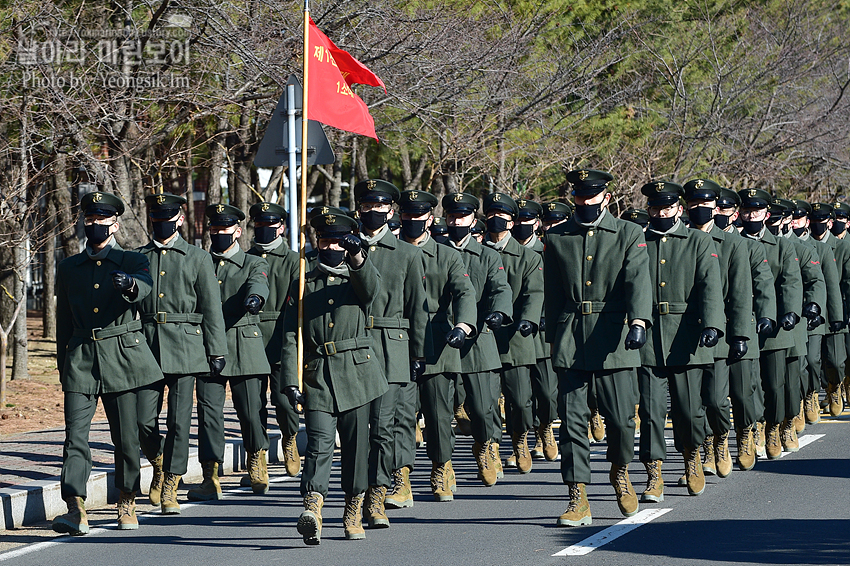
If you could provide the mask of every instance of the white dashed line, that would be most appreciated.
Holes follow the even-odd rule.
[[[553,557],[566,556],[583,556],[604,545],[642,526],[672,510],[669,508],[664,509],[650,509],[638,512],[637,514],[599,532],[592,536],[576,544],[566,548],[557,553],[552,555]]]

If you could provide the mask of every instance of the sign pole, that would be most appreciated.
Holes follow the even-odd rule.
[[[308,77],[309,55],[309,0],[305,0],[304,4],[303,39],[304,50],[303,71],[302,130],[301,157],[301,185],[299,222],[300,220],[299,271],[298,331],[297,336],[297,373],[299,390],[303,389],[304,341],[303,333],[304,323],[304,315],[303,311],[306,269],[306,223],[307,177],[308,120],[309,116],[308,109],[308,90],[309,86]]]

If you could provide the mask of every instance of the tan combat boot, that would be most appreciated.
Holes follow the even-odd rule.
[[[806,425],[805,410],[804,412],[805,402],[805,398],[809,396],[807,396],[800,402],[800,409],[797,415],[793,418],[793,422],[797,433],[802,433],[805,429]]]
[[[265,460],[266,450],[261,450],[257,452],[248,452],[247,457],[247,468],[250,481],[250,485],[254,494],[266,494],[269,489],[269,480]]]
[[[755,431],[754,442],[756,454],[758,457],[765,458],[767,457],[765,445],[766,447],[765,423],[761,422],[757,422],[755,425]]]
[[[301,462],[297,444],[297,435],[283,437],[282,439],[284,462],[286,473],[291,477],[297,476],[301,469]]]
[[[200,462],[202,466],[203,480],[199,487],[192,489],[187,492],[187,498],[191,501],[221,500],[223,497],[218,475],[219,463],[211,461]]]
[[[452,493],[457,492],[456,478],[455,474],[451,460],[445,463],[446,469],[446,475],[449,488]]]
[[[495,466],[492,461],[492,457],[490,454],[490,447],[491,441],[488,440],[484,445],[477,442],[474,443],[472,448],[478,468],[478,475],[486,487],[491,487],[497,482],[497,478]]]
[[[786,419],[781,426],[781,443],[783,450],[793,453],[799,451],[799,443],[795,427],[792,420]]]
[[[664,501],[664,484],[661,472],[662,460],[655,460],[644,464],[647,472],[647,482],[645,490],[641,497],[641,502],[651,502],[658,503]]]
[[[640,424],[639,409],[639,405],[635,405],[635,417],[634,415],[635,430],[638,431],[640,430]]]
[[[117,521],[119,530],[135,530],[139,528],[139,524],[136,514],[136,507],[135,502],[136,492],[121,492],[117,506],[118,514]]]
[[[416,448],[420,448],[424,443],[424,437],[423,432],[418,420],[417,420],[415,424],[415,444]]]
[[[441,502],[453,500],[453,493],[450,486],[448,473],[449,469],[448,464],[432,462],[432,470],[430,478],[430,484],[435,501]]]
[[[385,506],[384,502],[387,489],[381,486],[371,486],[367,491],[364,505],[365,509],[367,525],[370,529],[389,528],[390,523],[385,511]]]
[[[83,497],[69,497],[64,499],[68,509],[68,513],[55,517],[52,523],[52,530],[58,533],[66,533],[75,536],[85,535],[89,533],[89,528]]]
[[[168,515],[182,513],[177,498],[177,493],[179,484],[181,479],[180,475],[173,474],[169,472],[165,472],[164,477],[161,499],[161,513]]]
[[[629,477],[628,470],[628,466],[616,466],[612,464],[609,474],[609,479],[615,491],[619,508],[622,514],[627,517],[631,517],[637,513],[639,506],[637,496]]]
[[[827,397],[829,404],[829,412],[831,416],[836,417],[840,415],[843,411],[843,401],[839,384],[828,383],[827,388]]]
[[[512,451],[510,455],[506,459],[504,463],[504,468],[509,468],[513,469],[517,467],[516,455]],[[492,443],[498,450],[498,445],[494,442]],[[501,460],[499,456],[498,460],[501,468]],[[504,478],[503,474],[498,476],[500,480],[503,476]]]
[[[532,460],[529,449],[527,439],[528,433],[527,431],[523,433],[514,433],[512,436],[512,442],[514,453],[516,459],[518,471],[523,474],[531,472],[532,466]]]
[[[737,445],[737,462],[742,471],[746,471],[752,469],[756,463],[755,444],[753,426],[736,431]]]
[[[412,507],[414,503],[412,493],[412,489],[409,478],[410,468],[406,466],[393,471],[393,489],[385,497],[384,503],[386,508],[392,509],[396,509]]]
[[[309,492],[304,497],[303,502],[304,510],[298,518],[297,527],[298,532],[302,535],[304,543],[308,545],[319,545],[321,539],[323,496],[316,492]]]
[[[343,518],[344,530],[346,540],[358,540],[365,539],[365,531],[362,524],[362,513],[364,498],[364,494],[353,495],[345,494],[345,506]]]
[[[804,407],[805,417],[808,424],[815,424],[820,422],[820,418],[819,391],[814,391],[804,399]]]
[[[767,458],[772,460],[780,458],[782,453],[781,434],[781,423],[766,423],[766,440],[765,447]]]
[[[566,510],[558,519],[556,525],[560,527],[589,525],[593,522],[586,493],[585,484],[581,483],[569,483],[569,502]]]
[[[592,412],[590,422],[591,434],[594,441],[599,442],[603,440],[605,436],[605,427],[603,419],[597,409]]]
[[[702,494],[705,489],[705,477],[703,473],[702,464],[700,459],[699,448],[692,450],[685,450],[684,454],[685,464],[685,475],[689,494],[696,496]]]
[[[732,468],[732,461],[728,443],[729,432],[727,431],[722,434],[714,437],[714,446],[713,444],[715,463],[716,466],[715,471],[720,478],[726,478],[731,474]]]
[[[152,468],[152,477],[149,489],[149,500],[151,505],[156,506],[160,505],[161,501],[161,494],[163,486],[163,455],[161,454],[154,459],[150,461]]]
[[[456,423],[456,433],[462,435],[467,436],[471,436],[471,422],[469,417],[462,404],[455,408],[454,416]]]
[[[850,403],[850,376],[845,376],[842,383],[843,395],[846,402]]]
[[[558,454],[558,445],[554,435],[552,423],[547,424],[547,425],[539,427],[537,431],[537,437],[542,440],[542,445],[543,454],[546,460],[551,461],[557,460]]]
[[[534,447],[530,449],[531,456],[533,460],[541,460],[545,458],[543,451],[543,445],[539,429],[535,431],[535,442]]]
[[[504,472],[499,451],[500,447],[498,443],[491,441],[489,445],[489,453],[491,465],[496,469],[496,478],[500,479],[504,478]],[[516,461],[512,467],[516,467]]]
[[[505,404],[505,399],[503,393],[499,398],[497,403],[499,414],[502,424],[505,424],[506,419]]]
[[[710,435],[705,438],[702,447],[704,454],[704,458],[702,463],[703,473],[706,475],[716,475],[716,468],[714,446],[714,435]]]

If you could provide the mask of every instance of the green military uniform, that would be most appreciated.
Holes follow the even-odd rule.
[[[299,268],[299,254],[288,247],[285,237],[277,234],[277,228],[268,226],[256,226],[253,245],[246,253],[265,259],[269,265],[268,277],[269,295],[259,314],[259,325],[263,339],[267,359],[271,369],[270,375],[262,379],[260,403],[261,402],[260,421],[264,431],[264,444],[269,445],[267,426],[268,417],[267,400],[267,392],[270,386],[270,396],[272,404],[275,408],[275,417],[281,432],[284,450],[292,450],[296,446],[293,441],[299,430],[299,418],[282,392],[282,386],[280,376],[280,360],[283,332],[283,312],[285,308],[288,291],[293,281],[298,278]],[[274,224],[285,222],[288,216],[284,208],[274,203],[262,202],[252,206],[249,211],[249,215],[255,223]],[[297,467],[293,461],[291,472]]]
[[[260,388],[263,376],[270,374],[270,367],[265,353],[259,315],[248,312],[245,302],[252,297],[259,297],[260,307],[269,295],[268,279],[269,265],[265,259],[246,254],[234,240],[227,248],[227,242],[217,242],[214,238],[212,253],[213,264],[220,291],[220,299],[225,323],[228,355],[226,366],[219,377],[199,376],[197,380],[199,461],[223,463],[224,455],[224,419],[225,386],[229,382],[234,406],[239,420],[244,448],[249,456],[249,468],[255,464],[264,467],[265,462],[259,463],[258,455],[265,457],[264,451],[268,449],[268,443],[260,419]],[[232,226],[245,218],[244,213],[235,207],[220,204],[208,206],[205,212],[212,226]]]
[[[115,459],[115,487],[121,491],[121,503],[127,502],[126,514],[132,515],[135,526],[134,499],[140,487],[139,437],[137,420],[136,397],[138,389],[162,380],[163,376],[142,332],[142,324],[137,318],[138,304],[150,293],[152,282],[147,259],[141,254],[122,250],[105,224],[86,226],[88,244],[85,251],[64,260],[58,265],[56,286],[57,360],[64,397],[65,437],[61,478],[61,492],[71,512],[56,519],[53,530],[77,534],[89,532],[84,510],[75,516],[73,511],[87,496],[86,487],[92,464],[88,440],[91,423],[99,398],[103,403],[109,424]],[[85,215],[106,218],[120,216],[124,210],[124,203],[115,195],[94,191],[84,196],[80,205]],[[122,506],[119,504],[119,528],[135,528],[122,523]],[[115,280],[123,278],[125,289]]]
[[[447,227],[446,222],[444,217],[435,217],[433,222],[429,230],[432,237],[437,243],[446,244],[448,243]]]
[[[838,262],[842,261],[839,257],[850,253],[850,243],[846,242],[847,228],[847,224],[850,219],[850,205],[843,202],[838,202],[833,204],[833,211],[834,217],[831,232],[839,242],[836,247],[836,258]],[[850,363],[845,362],[844,371],[844,379],[843,386],[846,399],[850,399]],[[845,294],[845,324],[850,325],[850,296]],[[850,357],[850,326],[844,335],[845,345],[845,351]],[[840,254],[837,250],[843,248],[845,249]],[[841,379],[840,373],[838,378]]]

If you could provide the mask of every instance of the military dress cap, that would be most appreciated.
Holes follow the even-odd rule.
[[[518,208],[518,217],[523,219],[536,218],[541,217],[543,210],[542,206],[535,201],[526,199],[517,199],[515,202]]]
[[[476,212],[480,206],[480,201],[473,195],[466,193],[452,193],[444,196],[441,202],[446,214],[456,213],[465,215]]]
[[[768,192],[761,189],[752,188],[739,191],[737,192],[741,200],[741,208],[767,208],[774,199]]]
[[[695,179],[689,181],[683,185],[684,197],[686,201],[693,200],[715,200],[721,195],[721,187],[713,181],[706,179]]]
[[[108,193],[96,191],[87,194],[82,197],[80,204],[81,209],[84,211],[84,215],[96,215],[108,217],[115,215],[120,216],[124,213],[125,207],[124,203],[118,196]]]
[[[666,181],[654,181],[644,185],[641,189],[641,193],[647,197],[649,207],[660,206],[667,206],[678,203],[679,199],[683,194],[683,189],[681,185]]]
[[[430,229],[431,234],[447,234],[448,228],[444,217],[435,217]]]
[[[350,214],[340,208],[327,206],[316,206],[308,210],[307,214],[307,218],[308,224],[314,218],[319,215],[325,214],[329,214],[346,215],[350,216]]]
[[[482,220],[478,219],[475,224],[471,227],[470,232],[473,234],[483,234],[486,230],[486,224]]]
[[[416,190],[402,192],[398,200],[400,209],[403,213],[418,214],[422,214],[431,211],[439,202],[435,196],[428,192]]]
[[[810,216],[813,220],[822,221],[835,217],[833,206],[827,203],[818,202],[811,204],[812,211]]]
[[[328,213],[315,215],[310,221],[310,225],[316,230],[319,238],[340,238],[359,229],[357,221],[350,217],[340,210],[339,213],[330,212]]]
[[[286,220],[288,216],[286,209],[278,204],[267,202],[260,202],[251,206],[249,210],[249,215],[254,222],[263,222],[272,224]]]
[[[648,212],[642,209],[629,208],[621,214],[620,218],[637,224],[642,226],[646,226],[649,222],[649,216]]]
[[[157,194],[148,194],[144,199],[148,207],[148,213],[151,218],[165,220],[172,218],[181,211],[181,206],[187,203],[187,200],[183,197],[169,193],[161,193]]]
[[[781,212],[783,216],[788,217],[792,215],[794,210],[796,209],[796,205],[794,201],[787,199],[783,199],[775,199],[782,208]]]
[[[773,199],[769,205],[768,210],[771,215],[775,217],[780,217],[784,215],[788,209],[789,204],[785,203],[790,203],[791,207],[794,204],[789,201],[781,202],[785,199]]]
[[[394,231],[401,228],[401,222],[399,214],[393,214],[393,216],[389,218],[386,223],[390,231]]]
[[[483,211],[486,213],[492,210],[494,210],[507,213],[513,217],[516,217],[518,213],[518,208],[516,202],[509,196],[501,192],[487,194],[483,200]]]
[[[571,205],[563,202],[551,202],[542,205],[542,217],[544,221],[555,222],[569,218],[572,214],[573,209]]]
[[[721,208],[727,208],[740,206],[742,201],[737,192],[727,188],[721,188],[717,201],[717,206]]]
[[[850,217],[850,206],[846,203],[842,202],[838,202],[833,205],[833,211],[836,217]]]
[[[390,182],[380,179],[371,179],[358,182],[353,189],[357,203],[367,202],[374,203],[391,203],[399,201],[400,196],[400,192],[398,188]]]
[[[572,186],[572,196],[593,196],[607,189],[609,183],[615,179],[611,174],[603,171],[588,169],[571,170],[566,176],[567,180]]]
[[[205,210],[205,214],[209,220],[209,226],[231,226],[236,224],[240,221],[245,219],[245,214],[238,208],[228,204],[219,204],[209,205]]]
[[[794,205],[792,215],[797,218],[801,218],[807,216],[812,213],[812,208],[810,204],[804,200],[800,199],[795,199],[792,201]]]

